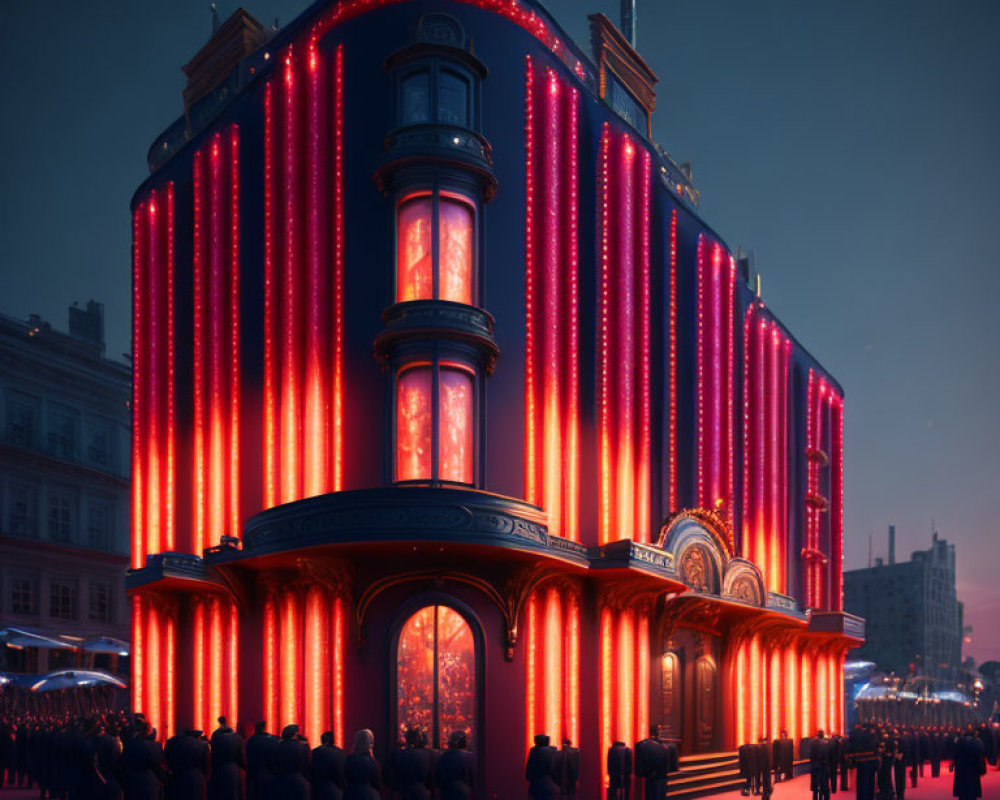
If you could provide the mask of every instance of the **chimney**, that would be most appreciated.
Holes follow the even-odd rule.
[[[633,49],[636,49],[637,37],[636,0],[620,0],[621,14],[621,30],[627,40]]]
[[[888,562],[890,565],[895,564],[895,525],[889,525],[888,532]]]

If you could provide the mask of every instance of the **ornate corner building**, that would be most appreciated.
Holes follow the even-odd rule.
[[[469,735],[484,796],[516,796],[524,750],[537,732],[581,746],[587,797],[601,785],[603,754],[612,741],[643,739],[653,723],[689,753],[720,751],[786,727],[793,737],[842,727],[842,658],[864,636],[863,622],[841,611],[843,391],[752,292],[748,268],[699,217],[690,177],[649,137],[656,76],[604,16],[592,17],[594,56],[583,54],[540,6],[529,0],[343,0],[318,4],[278,33],[240,12],[229,19],[188,66],[185,112],[150,148],[150,175],[133,198],[135,369],[131,596],[134,645],[133,700],[165,737],[186,724],[206,728],[220,712],[243,722],[298,723],[313,741],[328,728],[342,744],[357,727],[372,727],[383,756],[407,724],[421,725],[437,747],[459,728]]]

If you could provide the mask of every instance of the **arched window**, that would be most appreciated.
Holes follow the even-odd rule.
[[[472,199],[460,195],[436,191],[411,193],[400,201],[397,211],[397,265],[396,302],[424,299],[439,299],[468,304],[472,304],[475,272],[474,255],[475,209]]]
[[[401,734],[409,727],[418,727],[426,734],[432,747],[445,750],[450,733],[463,730],[471,747],[475,741],[476,677],[475,641],[470,625],[460,613],[446,605],[428,605],[418,610],[407,619],[400,631],[397,648],[396,693],[396,710],[397,732]]]

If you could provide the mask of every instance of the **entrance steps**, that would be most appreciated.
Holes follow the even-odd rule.
[[[737,752],[704,753],[679,757],[679,770],[668,775],[668,800],[691,800],[703,796],[736,790],[742,787],[744,781],[740,778]]]

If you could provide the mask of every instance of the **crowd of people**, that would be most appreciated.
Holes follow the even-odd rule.
[[[829,800],[831,794],[850,788],[852,770],[857,800],[905,800],[907,782],[914,789],[928,766],[931,777],[940,777],[943,763],[953,775],[953,795],[961,800],[972,800],[982,796],[981,776],[986,773],[987,763],[996,766],[1000,745],[1000,729],[993,725],[969,726],[965,728],[934,726],[898,726],[870,723],[856,725],[848,737],[834,736],[826,737],[821,730],[811,739],[803,740],[800,752],[801,758],[808,759],[813,800]]]
[[[382,800],[384,789],[402,800],[472,800],[475,773],[464,732],[452,733],[444,753],[429,749],[423,732],[410,728],[383,768],[374,757],[374,734],[365,728],[356,732],[350,753],[335,745],[332,732],[322,733],[320,745],[312,749],[295,724],[284,727],[280,736],[268,733],[262,721],[246,739],[219,717],[219,727],[208,736],[199,730],[187,729],[160,745],[157,734],[143,715],[115,712],[93,717],[48,716],[0,717],[0,787],[38,789],[40,800]]]
[[[0,715],[0,787],[37,788],[40,800],[380,800],[385,795],[402,800],[472,800],[476,769],[464,732],[453,732],[443,753],[429,747],[424,732],[410,727],[382,766],[374,756],[374,734],[365,728],[356,732],[350,753],[335,745],[332,732],[322,733],[320,744],[312,749],[295,724],[284,727],[279,737],[268,732],[261,721],[247,739],[228,726],[223,716],[210,736],[189,728],[161,744],[144,715],[110,711],[90,716]],[[906,787],[915,788],[926,770],[932,778],[940,776],[944,767],[953,775],[953,795],[962,800],[982,797],[981,776],[1000,759],[1000,727],[894,727],[888,724],[860,724],[846,737],[821,732],[800,742],[799,757],[808,763],[812,800],[823,800],[854,785],[857,800],[905,800]],[[607,751],[608,800],[630,799],[634,780],[644,800],[662,800],[666,795],[668,775],[678,769],[677,748],[659,739],[654,731],[633,749],[619,740]],[[530,800],[574,800],[580,785],[580,751],[567,739],[556,749],[545,735],[538,735],[526,758],[525,779]],[[744,795],[770,796],[775,783],[794,777],[794,744],[783,730],[779,738],[740,746],[738,755]]]

